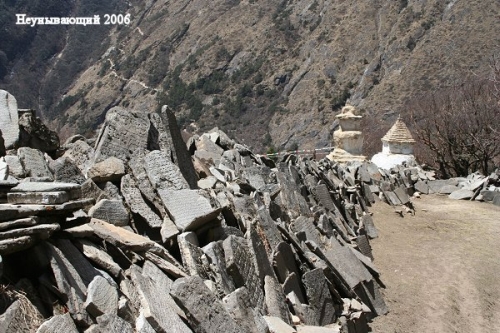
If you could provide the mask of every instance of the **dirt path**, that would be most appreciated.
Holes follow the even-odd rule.
[[[490,204],[466,201],[455,201],[442,196],[429,195],[415,200],[416,216],[399,217],[388,204],[378,203],[371,209],[380,237],[371,242],[374,251],[375,263],[382,274],[382,281],[388,286],[383,292],[390,311],[388,315],[376,318],[371,325],[374,333],[453,332],[500,332],[500,208]]]

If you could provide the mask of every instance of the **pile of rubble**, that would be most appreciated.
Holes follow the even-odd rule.
[[[367,207],[375,200],[372,189],[376,182],[383,192],[386,186],[365,172],[366,166],[344,167],[324,159],[318,162],[289,155],[279,162],[257,156],[216,129],[207,134],[190,139],[186,148],[172,113],[165,108],[159,113],[142,113],[113,108],[108,113],[96,142],[78,136],[68,139],[55,160],[37,149],[26,147],[8,150],[2,162],[3,178],[0,182],[3,203],[0,207],[0,282],[0,326],[4,332],[218,332],[367,332],[370,319],[388,311],[379,290],[383,285],[373,261],[369,240],[378,235]]]

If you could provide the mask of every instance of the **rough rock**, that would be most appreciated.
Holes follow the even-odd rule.
[[[102,220],[108,222],[117,226],[124,226],[128,225],[130,220],[129,215],[121,200],[114,200],[102,199],[94,206],[90,209],[88,213],[91,217]]]
[[[75,183],[82,184],[86,181],[85,177],[79,168],[69,158],[65,157],[61,157],[56,160],[50,163],[49,166],[54,176],[54,180],[58,182]]]
[[[77,141],[72,143],[69,149],[66,150],[63,156],[64,157],[68,158],[81,170],[83,174],[86,174],[91,165],[92,165],[95,153],[94,149],[88,144],[84,141]]]
[[[95,164],[89,169],[86,176],[96,182],[118,181],[125,173],[125,166],[123,161],[113,156],[112,156],[100,162]]]
[[[0,90],[0,128],[6,149],[12,149],[19,139],[19,131],[18,114],[18,110],[16,98],[5,90]]]
[[[80,250],[89,260],[109,273],[116,278],[119,277],[122,270],[120,266],[114,261],[112,256],[89,241],[84,239],[77,241],[76,245]],[[86,226],[89,228],[93,231],[92,227]]]
[[[57,133],[49,129],[36,115],[36,110],[30,110],[30,112],[23,112],[18,119],[20,132],[19,135],[19,146],[24,147],[30,147],[45,152],[54,152],[60,147],[60,141]]]
[[[0,240],[0,255],[6,255],[20,251],[24,250],[32,246],[36,241],[36,237],[32,236],[19,236],[21,237],[9,238],[4,240]]]

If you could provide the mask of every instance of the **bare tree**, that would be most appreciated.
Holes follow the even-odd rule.
[[[475,171],[480,171],[487,175],[493,168],[496,158],[500,158],[500,101],[499,97],[500,67],[496,61],[492,78],[483,79],[474,78],[461,85],[419,96],[408,103],[407,108],[408,118],[418,143],[423,146],[419,147],[417,158],[422,162],[428,163],[438,169],[443,177],[458,176],[463,176]]]

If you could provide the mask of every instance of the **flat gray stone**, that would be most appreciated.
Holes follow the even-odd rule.
[[[170,295],[168,294],[171,289],[171,281],[163,273],[158,270],[152,271],[145,275],[137,266],[131,266],[131,278],[137,290],[142,312],[144,316],[151,326],[158,332],[192,332],[181,319],[171,305]]]
[[[61,332],[74,333],[78,333],[78,330],[70,314],[68,313],[62,315],[56,315],[46,321],[37,329],[36,333],[56,333]]]
[[[452,185],[445,185],[441,187],[440,186],[438,193],[443,194],[450,194],[460,189],[459,187]]]
[[[60,229],[59,224],[40,224],[42,225],[37,225],[29,227],[18,229],[14,229],[0,232],[0,239],[17,238],[17,237],[37,235],[37,237],[41,239],[45,239],[49,237],[54,232]]]
[[[410,199],[408,195],[404,186],[400,186],[394,190],[394,192],[398,198],[401,203],[401,204],[405,205],[406,204],[410,201]]]
[[[340,325],[336,324],[338,325],[330,325],[327,327],[312,326],[306,325],[300,325],[296,326],[297,332],[298,333],[342,333]],[[358,331],[361,332],[365,332],[363,331]],[[356,332],[358,332],[357,329]]]
[[[173,221],[167,216],[165,216],[162,223],[160,231],[163,243],[167,243],[170,239],[172,239],[178,235],[179,231]]]
[[[96,142],[95,157],[95,162],[100,162],[112,156],[125,161],[130,157],[131,153],[137,149],[147,150],[148,146],[148,133],[151,125],[147,113],[141,112],[132,112],[119,107],[114,107],[107,112],[105,120]]]
[[[249,248],[245,239],[243,238],[231,235],[223,241],[223,245],[225,256],[227,271],[232,278],[236,288],[245,286],[249,292],[251,305],[260,311],[264,309],[265,305],[265,300],[261,282],[254,265]]]
[[[34,236],[21,236],[19,237],[6,239],[4,240],[0,240],[0,255],[6,255],[20,251],[24,250],[30,247],[36,242],[37,238]]]
[[[395,206],[402,204],[398,197],[394,192],[390,191],[383,191],[383,193],[387,200],[390,205]]]
[[[25,176],[24,168],[22,166],[18,156],[16,155],[8,155],[4,156],[4,158],[9,168],[9,174],[16,178],[24,178]]]
[[[0,160],[0,180],[5,180],[8,178],[9,174],[9,167],[4,158],[5,157],[1,157]]]
[[[33,226],[37,224],[38,222],[38,218],[36,217],[30,217],[26,218],[20,219],[10,221],[0,222],[0,231],[2,231],[10,229],[20,228],[24,227]]]
[[[54,204],[61,204],[69,201],[70,199],[69,193],[60,191],[58,192],[15,192],[7,194],[7,199],[8,203],[13,204],[41,204],[45,205]]]
[[[466,189],[460,189],[451,193],[448,197],[451,199],[459,200],[470,199],[474,194],[474,192],[470,190]]]
[[[414,186],[416,191],[417,191],[423,194],[428,194],[429,192],[429,187],[425,181],[419,180]]]
[[[297,333],[297,331],[292,327],[285,322],[280,318],[279,317],[267,316],[263,316],[264,319],[268,327],[269,331],[269,333]]]
[[[123,161],[113,156],[108,158],[91,166],[87,173],[88,178],[91,178],[94,182],[98,182],[117,181],[125,174],[125,166]]]
[[[203,267],[203,263],[201,258],[204,253],[198,246],[198,242],[196,234],[193,232],[185,232],[177,236],[177,240],[183,264],[189,275],[198,275],[203,278],[207,279],[208,278]]]
[[[152,228],[158,228],[162,227],[163,223],[162,219],[150,208],[144,200],[139,189],[138,188],[134,179],[130,175],[126,175],[122,178],[121,185],[121,191],[124,198],[127,204],[132,212],[139,215]]]
[[[53,180],[53,176],[49,169],[48,164],[46,161],[42,152],[38,150],[27,147],[22,147],[18,149],[17,153],[24,170],[27,177],[46,177]]]
[[[275,278],[271,276],[266,276],[264,284],[265,299],[267,310],[267,315],[281,318],[286,324],[291,324],[291,320],[285,295],[281,286]]]
[[[49,182],[23,182],[25,183],[20,183],[16,186],[11,189],[12,192],[49,192],[64,191],[69,192],[78,191],[82,188],[79,184],[73,183]]]
[[[5,90],[0,90],[0,129],[4,140],[4,144],[6,149],[12,149],[19,139],[18,107],[16,98]]]
[[[94,218],[102,220],[117,226],[124,226],[128,225],[130,220],[128,212],[120,200],[114,200],[102,199],[94,206],[89,210],[88,215]]]
[[[117,314],[118,304],[118,291],[104,278],[100,276],[96,276],[91,282],[88,286],[87,291],[87,297],[84,305],[88,313],[97,318],[98,317],[104,314]]]
[[[184,277],[188,275],[180,264],[171,260],[167,260],[163,255],[163,257],[151,252],[154,248],[153,248],[144,254],[145,259],[149,260],[157,266],[163,271],[171,276],[178,278],[179,277]]]
[[[216,242],[212,242],[202,248],[202,249],[208,260],[209,265],[210,269],[211,280],[215,281],[217,289],[221,295],[228,295],[233,292],[236,288],[232,279],[228,273],[225,259],[223,246],[221,240]]]
[[[378,232],[371,216],[367,214],[368,215],[363,215],[361,219],[365,229],[366,233],[370,239],[373,239],[378,237]]]
[[[137,186],[141,192],[144,196],[146,200],[155,205],[156,208],[160,211],[164,209],[163,205],[161,201],[157,195],[155,190],[148,177],[145,168],[144,156],[145,152],[137,151],[131,157],[128,164],[136,181]]]
[[[356,257],[349,248],[341,245],[338,240],[332,237],[330,240],[331,247],[325,252],[325,256],[331,265],[340,275],[350,288],[352,289],[362,282],[372,280],[372,275]]]
[[[87,179],[81,186],[81,194],[82,198],[91,198],[95,200],[97,202],[102,199],[110,199],[99,187],[96,183],[91,180],[93,179]]]
[[[189,185],[183,176],[178,166],[171,161],[170,156],[165,153],[166,152],[156,150],[149,153],[144,157],[145,166],[144,166],[149,179],[154,188],[158,190],[162,190],[169,189],[174,190],[189,189]]]
[[[94,234],[94,230],[87,224],[82,224],[84,225],[79,225],[74,227],[66,228],[62,230],[63,233],[68,235],[74,238],[86,238],[91,236]]]
[[[101,188],[104,193],[105,197],[103,197],[99,199],[104,199],[117,200],[122,201],[123,198],[120,194],[120,190],[116,185],[109,181],[108,181],[104,183],[99,183],[99,187]]]
[[[73,183],[82,184],[86,181],[85,177],[82,172],[78,167],[72,160],[68,158],[63,156],[54,161],[49,164],[49,166],[54,176],[54,180],[58,182]]]
[[[75,244],[84,255],[86,257],[96,265],[104,270],[116,278],[119,277],[122,270],[121,268],[108,253],[101,249],[96,245],[87,240],[83,239],[79,240]],[[86,225],[92,232],[93,234],[93,230],[90,226]]]
[[[309,323],[314,325],[323,326],[334,323],[336,318],[333,299],[328,286],[326,278],[321,268],[317,268],[305,273],[302,278],[305,290],[307,295],[308,303],[315,314],[315,322]]]
[[[92,219],[90,226],[94,229],[94,233],[99,237],[104,240],[116,246],[120,247],[124,247],[129,249],[133,251],[146,251],[155,245],[155,243],[147,238],[134,233],[125,229],[106,222],[101,220],[96,219]]]
[[[78,323],[89,325],[92,322],[84,306],[87,290],[87,286],[71,262],[71,258],[67,258],[65,253],[64,253],[58,248],[48,243],[50,250],[50,262],[58,290],[67,297],[66,305],[73,319]]]
[[[180,128],[179,127],[174,112],[166,106],[162,106],[160,114],[165,131],[159,130],[160,133],[165,132],[171,144],[170,153],[173,159],[173,162],[177,165],[191,189],[195,189],[198,178],[196,173],[194,167],[190,152],[187,150],[186,145],[182,137]]]
[[[165,189],[157,191],[159,194],[166,208],[169,212],[173,219],[173,221],[179,229],[184,231],[195,230],[203,224],[212,220],[219,214],[220,210],[212,208],[209,200],[203,196],[196,190],[183,189],[181,190],[174,190]]]
[[[254,310],[249,302],[248,290],[244,287],[242,287],[237,289],[222,299],[222,303],[231,316],[236,322],[241,329],[242,332],[255,333],[264,332],[266,326],[261,316]]]
[[[92,203],[92,199],[84,199],[86,200],[71,201],[66,203],[54,205],[42,205],[30,204],[22,205],[0,204],[0,221],[5,221],[32,216],[70,215],[71,213],[84,207]]]
[[[210,189],[214,188],[218,180],[213,176],[208,176],[208,177],[198,180],[197,184],[199,188],[204,189]]]
[[[97,325],[92,326],[86,333],[134,333],[134,331],[130,323],[129,323],[115,314],[105,314],[98,317],[97,320]]]
[[[492,203],[497,206],[500,206],[500,192],[497,192],[493,198]]]
[[[241,332],[241,328],[234,320],[214,294],[208,288],[200,277],[195,276],[177,279],[172,286],[170,293],[176,301],[188,314],[188,321],[195,332],[218,333],[222,332],[229,333],[237,333]]]

